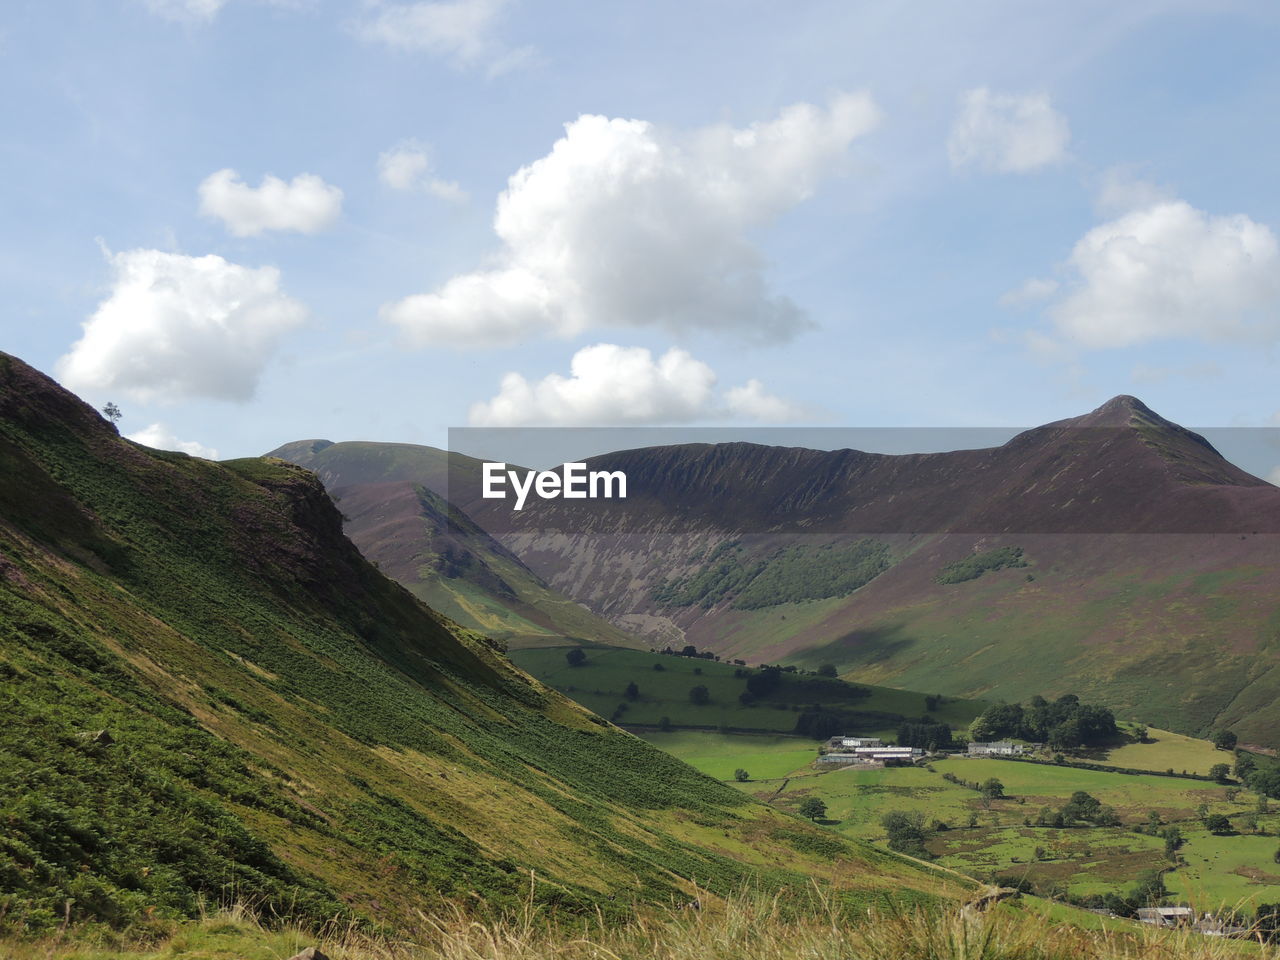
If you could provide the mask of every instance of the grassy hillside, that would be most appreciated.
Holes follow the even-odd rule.
[[[474,484],[478,461],[434,448],[409,445],[314,440],[288,443],[269,454],[314,471],[340,505],[346,534],[377,567],[432,607],[464,626],[518,646],[534,646],[570,638],[636,647],[637,639],[552,588],[445,498],[452,476]]]
[[[939,698],[931,711],[927,694],[871,685],[855,684],[805,673],[781,673],[779,687],[749,705],[741,701],[749,676],[759,671],[725,662],[604,647],[585,647],[586,659],[580,666],[571,666],[566,656],[574,648],[562,646],[513,651],[511,657],[521,668],[590,709],[627,727],[669,727],[793,733],[801,716],[815,708],[841,718],[841,731],[893,735],[904,720],[928,716],[961,732],[988,706],[982,701]],[[709,700],[704,704],[693,703],[690,690],[705,685]],[[638,688],[634,700],[626,695],[631,682]]]
[[[248,460],[219,464],[124,442],[95,412],[13,357],[0,357],[0,645],[0,925],[29,933],[68,922],[137,928],[199,913],[205,904],[245,900],[269,916],[411,927],[444,899],[469,912],[502,913],[531,899],[561,911],[625,912],[632,902],[688,898],[697,886],[710,897],[749,882],[776,889],[836,875],[835,862],[808,852],[814,828],[754,802],[597,718],[513,667],[495,644],[444,619],[368,564],[342,533],[340,516],[311,473],[278,461]],[[839,841],[840,896],[927,899],[957,890],[955,883],[853,842]]]

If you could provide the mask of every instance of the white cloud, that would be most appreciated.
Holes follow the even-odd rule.
[[[716,374],[707,364],[674,347],[655,360],[649,349],[603,343],[581,349],[572,356],[569,377],[552,373],[533,383],[518,373],[507,373],[502,379],[498,394],[488,401],[471,406],[469,422],[475,426],[674,424],[712,419],[793,420],[803,415],[799,408],[768,393],[757,379],[727,391],[722,398],[716,396]]]
[[[491,76],[507,72],[529,61],[533,54],[532,48],[509,49],[493,36],[509,0],[423,0],[410,3],[375,3],[375,14],[361,25],[359,32],[364,39],[409,52],[420,52],[449,59],[462,68],[487,60]]]
[[[193,441],[180,441],[163,423],[153,423],[144,429],[125,436],[130,440],[155,449],[184,452],[192,456],[212,460],[218,459],[218,451]]]
[[[744,385],[731,388],[725,392],[724,403],[729,416],[739,419],[772,422],[796,421],[804,416],[803,410],[798,406],[775,395],[769,393],[758,379],[751,378]]]
[[[1070,135],[1068,121],[1053,108],[1045,94],[1015,95],[994,93],[984,87],[968,91],[961,97],[961,109],[953,125],[947,146],[951,165],[955,168],[971,166],[990,172],[1026,173],[1060,161],[1065,157]]]
[[[1057,292],[1059,285],[1057,281],[1049,278],[1030,278],[1017,288],[1007,292],[999,298],[999,305],[1014,308],[1047,299]]]
[[[444,200],[456,203],[466,202],[467,194],[456,181],[448,181],[435,177],[429,151],[425,146],[414,141],[409,141],[379,155],[378,164],[379,176],[382,182],[393,189],[404,191],[422,191]]]
[[[1270,483],[1277,486],[1280,486],[1280,465],[1271,470],[1265,479]]]
[[[820,182],[837,170],[851,142],[874,127],[880,114],[869,96],[861,93],[836,96],[827,110],[804,103],[785,108],[776,119],[736,129],[724,123],[679,135],[645,122],[585,115],[570,123],[547,155],[514,173],[498,201],[494,228],[504,245],[496,268],[456,276],[432,293],[414,295],[384,306],[382,315],[420,345],[494,346],[537,335],[571,336],[595,327],[661,326],[678,331],[696,328],[734,332],[756,340],[783,340],[808,325],[798,306],[768,291],[762,257],[751,241],[751,233],[814,194]]]
[[[1100,215],[1113,217],[1140,209],[1147,208],[1176,199],[1171,192],[1162,187],[1134,175],[1132,171],[1123,167],[1114,167],[1106,170],[1099,177],[1095,193],[1094,205]]]
[[[1157,340],[1181,338],[1244,339],[1274,337],[1280,330],[1280,248],[1271,229],[1243,215],[1211,216],[1180,200],[1160,202],[1093,228],[1075,245],[1067,264],[1075,280],[1065,298],[1051,307],[1049,314],[1061,335],[1086,348],[1120,347]]]
[[[237,172],[228,168],[212,173],[198,187],[201,214],[221,220],[231,233],[241,237],[257,235],[270,230],[315,233],[330,226],[341,214],[343,191],[313,174],[301,174],[286,182],[272,175],[265,176],[259,186],[254,188],[239,180]]]
[[[262,371],[281,337],[305,321],[306,308],[280,290],[280,272],[274,267],[248,268],[214,255],[191,257],[147,248],[108,255],[115,274],[111,292],[84,325],[83,335],[57,364],[61,381],[73,390],[101,391],[120,390],[143,402],[199,397],[241,401],[251,399]]]

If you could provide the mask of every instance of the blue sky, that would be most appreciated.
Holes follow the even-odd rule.
[[[0,12],[2,102],[0,278],[7,295],[3,348],[56,375],[96,406],[113,399],[125,411],[121,431],[158,445],[250,456],[303,436],[444,444],[450,426],[654,424],[986,427],[1034,424],[1084,412],[1118,393],[1135,393],[1168,418],[1199,427],[1277,424],[1276,345],[1280,332],[1280,195],[1275,189],[1280,9],[1263,2],[764,2],[713,0],[629,4],[484,0],[416,3],[360,0],[12,0]]]

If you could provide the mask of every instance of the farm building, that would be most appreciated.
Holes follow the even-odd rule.
[[[863,737],[835,736],[830,738],[826,745],[827,751],[840,752],[863,747],[880,747],[884,745],[880,737]]]
[[[918,748],[884,745],[877,740],[875,745],[868,745],[837,749],[818,758],[817,763],[826,766],[837,766],[859,764],[873,765],[877,766],[910,764],[924,757],[924,751]]]
[[[968,746],[968,755],[973,756],[1019,756],[1031,753],[1040,748],[1040,744],[1025,744],[1006,741],[998,741],[996,742],[971,742]]]
[[[1161,926],[1175,926],[1192,923],[1195,919],[1194,911],[1190,907],[1182,906],[1159,906],[1139,908],[1137,912],[1139,920],[1145,923]]]

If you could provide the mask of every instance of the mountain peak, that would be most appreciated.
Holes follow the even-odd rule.
[[[1090,425],[1120,426],[1129,424],[1135,417],[1152,422],[1164,424],[1168,422],[1135,396],[1124,394],[1113,397],[1079,420]]]

